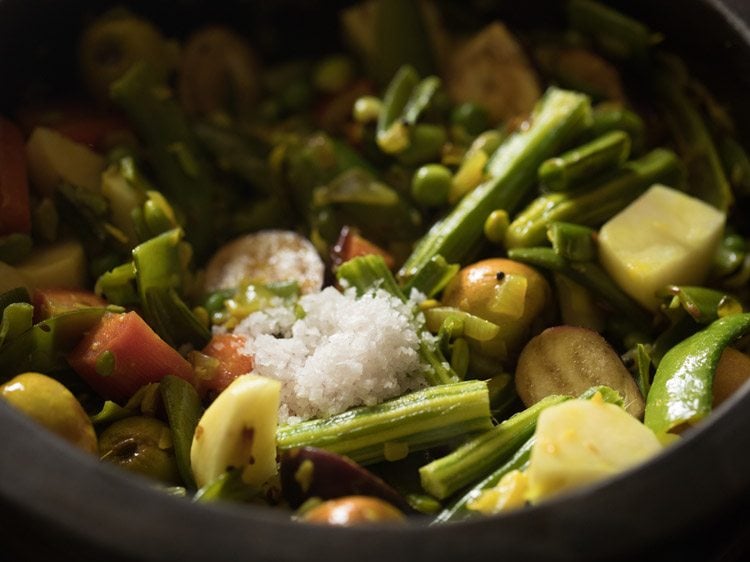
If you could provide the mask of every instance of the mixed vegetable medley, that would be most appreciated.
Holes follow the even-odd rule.
[[[295,520],[342,525],[426,516],[438,524],[519,509],[616,474],[656,456],[735,392],[750,375],[745,336],[750,330],[750,252],[738,209],[750,193],[750,158],[737,140],[731,116],[649,27],[594,0],[565,1],[565,18],[556,29],[510,29],[504,22],[466,16],[462,3],[371,0],[346,7],[339,15],[342,50],[321,56],[265,61],[253,40],[224,25],[208,24],[177,40],[137,13],[118,7],[89,21],[79,41],[80,92],[74,99],[30,100],[0,122],[0,392],[6,401],[87,453],[144,476],[159,489],[198,502],[233,501],[284,508]]]

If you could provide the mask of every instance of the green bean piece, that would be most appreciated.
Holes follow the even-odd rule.
[[[490,403],[491,413],[495,419],[502,419],[512,407],[520,401],[516,391],[513,377],[507,373],[502,373],[491,378],[487,381],[490,399]]]
[[[741,144],[733,138],[729,137],[725,137],[719,141],[718,147],[719,154],[724,166],[728,180],[737,193],[746,196],[750,196],[750,158],[747,152]]]
[[[397,153],[405,149],[409,144],[409,131],[401,120],[405,108],[415,88],[419,82],[419,76],[413,67],[406,65],[400,68],[391,81],[383,98],[383,104],[378,117],[376,132],[376,139],[379,147],[385,152],[390,154]]]
[[[100,425],[105,426],[130,416],[137,415],[137,412],[133,409],[124,407],[112,401],[106,400],[98,412],[89,417],[94,425]]]
[[[253,142],[232,127],[219,125],[205,120],[194,124],[193,131],[197,139],[205,149],[209,151],[220,169],[230,173],[247,184],[258,193],[267,194],[271,193],[273,186],[270,167],[268,165],[268,147],[264,146],[259,142]]]
[[[234,468],[223,473],[215,479],[205,485],[197,491],[193,497],[193,501],[199,503],[207,503],[215,501],[224,501],[245,502],[250,500],[259,493],[258,489],[245,483],[242,478],[242,469]]]
[[[536,439],[532,436],[521,445],[507,461],[474,486],[466,493],[460,497],[451,505],[439,513],[431,524],[439,524],[443,523],[461,521],[477,515],[477,513],[469,509],[468,505],[480,496],[484,491],[496,486],[505,475],[515,470],[525,471],[529,465],[530,455]]]
[[[414,67],[419,74],[426,75],[434,73],[435,62],[431,43],[422,12],[421,4],[416,0],[383,0],[377,3],[377,14],[375,22],[375,69],[378,82],[385,85],[403,64],[408,64]]]
[[[460,380],[464,380],[467,374],[469,363],[469,355],[470,353],[468,344],[465,338],[460,337],[455,339],[451,345],[450,364],[452,369],[458,376]]]
[[[80,340],[84,333],[94,327],[108,309],[104,307],[82,308],[60,314],[35,324],[29,328],[33,312],[31,305],[19,303],[8,306],[4,312],[4,317],[8,315],[11,308],[19,307],[18,313],[23,317],[26,329],[14,331],[14,337],[7,339],[0,348],[0,381],[4,382],[17,374],[27,371],[34,371],[48,373],[59,371],[68,367],[64,358]],[[25,311],[19,308],[25,306]],[[17,321],[23,320],[20,316]]]
[[[484,222],[493,210],[504,209],[511,214],[534,187],[537,169],[541,162],[550,157],[588,125],[590,118],[590,104],[587,96],[550,87],[536,108],[528,128],[509,136],[497,150],[488,164],[488,168],[491,178],[472,191],[443,219],[435,223],[418,244],[399,272],[399,278],[406,279],[415,276],[426,266],[435,255],[441,255],[449,262],[461,262],[468,258],[469,253],[481,240]]]
[[[214,226],[212,209],[215,188],[209,165],[199,148],[187,119],[174,98],[170,96],[166,85],[147,63],[139,63],[132,67],[125,75],[112,85],[111,95],[116,104],[123,109],[148,149],[159,185],[166,197],[173,201],[185,214],[187,236],[199,260],[205,259],[214,243]]]
[[[195,487],[190,461],[190,450],[195,431],[203,411],[200,398],[194,386],[181,378],[169,375],[161,380],[159,388],[171,430],[177,466],[184,484],[191,489]]]
[[[29,303],[21,301],[19,302],[11,302],[4,306],[2,310],[2,315],[0,319],[0,350],[6,341],[11,342],[25,332],[32,328],[34,307]]]
[[[742,303],[733,296],[725,292],[701,286],[686,286],[668,285],[658,293],[658,297],[670,300],[665,310],[668,315],[671,310],[685,311],[695,322],[702,324],[708,324],[722,317],[742,312]]]
[[[618,130],[627,133],[631,140],[631,151],[633,155],[639,155],[644,152],[646,141],[646,126],[642,118],[636,113],[616,103],[606,102],[594,107],[592,114],[593,121],[589,135],[593,139],[610,132]]]
[[[130,262],[117,266],[101,275],[97,280],[95,286],[95,293],[104,296],[107,301],[115,305],[124,306],[133,305],[139,303],[139,298],[135,284],[136,274],[133,262]]]
[[[725,348],[734,340],[750,331],[750,313],[728,315],[715,321],[699,332],[682,341],[667,352],[659,363],[646,403],[644,424],[658,434],[669,432],[688,425],[693,425],[710,413],[712,406],[712,385],[717,364]]]
[[[730,185],[725,173],[715,144],[711,136],[706,123],[695,104],[688,96],[681,80],[677,79],[668,64],[662,64],[655,74],[657,76],[654,86],[658,101],[662,108],[668,125],[674,137],[687,169],[688,184],[690,193],[724,212],[728,210],[734,199]]]
[[[715,254],[712,270],[712,277],[725,277],[737,271],[742,265],[746,257],[748,248],[745,239],[741,236],[731,232],[726,232]]]
[[[15,303],[22,303],[31,304],[31,297],[27,288],[25,287],[18,287],[6,291],[0,294],[0,318],[8,306]]]
[[[432,298],[445,288],[452,278],[457,274],[460,269],[459,264],[449,264],[442,256],[437,255],[423,268],[417,276],[411,278],[402,288],[404,294],[409,295],[414,288],[428,297]]]
[[[657,148],[640,158],[626,163],[612,175],[579,191],[548,193],[537,198],[515,217],[506,232],[505,243],[508,248],[526,247],[540,245],[545,241],[547,229],[550,223],[557,221],[565,221],[587,226],[595,226],[600,225],[624,208],[655,183],[674,185],[681,178],[681,162],[671,150]]]
[[[380,255],[369,255],[355,258],[344,263],[336,270],[336,275],[340,283],[354,287],[360,296],[367,291],[376,288],[381,288],[405,302],[407,299]],[[433,340],[426,338],[423,334],[420,338],[420,357],[431,367],[425,376],[430,385],[441,385],[459,380],[458,376],[448,364]]]
[[[636,376],[635,378],[642,396],[648,396],[651,386],[651,370],[652,360],[649,348],[644,344],[640,343],[636,345],[635,352]]]
[[[591,290],[574,281],[565,275],[554,271],[553,275],[562,323],[566,325],[582,327],[601,333],[605,326],[605,310],[597,304],[596,300]]]
[[[436,76],[428,76],[419,82],[414,88],[412,93],[405,106],[401,117],[404,123],[410,126],[415,125],[421,116],[429,106],[441,86],[441,80]]]
[[[485,382],[473,380],[440,385],[413,392],[377,405],[356,408],[327,418],[312,420],[279,427],[277,434],[277,445],[281,451],[304,445],[322,448],[344,455],[364,465],[384,460],[397,460],[389,457],[389,451],[410,452],[423,450],[478,431],[485,431],[491,428],[488,390]]]
[[[411,186],[411,190],[412,196],[417,203],[425,206],[434,207],[444,205],[447,201],[453,176],[450,170],[446,167],[440,164],[426,164],[417,169],[412,179]]]
[[[593,39],[598,47],[610,56],[625,60],[640,60],[646,57],[651,46],[659,40],[659,36],[653,33],[644,24],[601,3],[593,0],[569,0],[567,6],[567,12],[569,23],[573,29]]]
[[[646,334],[652,331],[652,321],[651,316],[617,286],[600,266],[593,262],[575,262],[567,260],[555,252],[552,248],[542,247],[533,248],[517,248],[509,250],[508,257],[527,264],[563,274],[578,283],[590,289],[604,303],[623,317],[629,320],[638,331]]]
[[[545,398],[536,404],[513,416],[486,432],[466,442],[449,454],[435,460],[419,469],[420,477],[423,488],[432,495],[440,499],[444,499],[457,491],[492,472],[493,468],[507,461],[521,445],[529,439],[534,431],[539,414],[548,407],[564,402],[569,397],[553,395]]]
[[[588,227],[570,223],[556,221],[549,224],[547,235],[552,244],[553,249],[557,254],[570,261],[591,261],[596,259],[596,252],[595,231]]]
[[[181,229],[173,229],[141,244],[133,250],[133,256],[139,295],[147,320],[154,329],[165,341],[176,347],[186,343],[192,344],[196,348],[203,348],[210,340],[210,333],[208,329],[185,304],[180,294],[183,289],[183,259],[179,252],[182,234]]]
[[[631,144],[629,136],[624,131],[611,131],[585,144],[572,149],[555,158],[549,159],[542,163],[538,171],[539,180],[543,188],[552,191],[566,191],[594,178],[598,175],[608,171],[616,169],[627,160],[630,154]]]

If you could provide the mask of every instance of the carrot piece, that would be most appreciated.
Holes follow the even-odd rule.
[[[208,373],[206,378],[200,378],[198,382],[200,389],[210,394],[217,395],[222,391],[235,379],[241,375],[251,372],[254,365],[253,357],[244,351],[245,337],[237,334],[215,334],[210,341],[203,349],[202,353],[217,360],[218,365]]]
[[[34,307],[34,323],[44,320],[61,313],[82,308],[95,307],[103,307],[107,306],[107,302],[102,298],[90,291],[72,289],[56,288],[34,289],[32,296],[32,303]]]
[[[136,312],[105,314],[95,328],[89,331],[69,355],[67,359],[72,368],[102,397],[118,402],[126,400],[145,384],[160,381],[165,375],[173,375],[182,378],[195,385],[195,377],[191,364],[156,334]]]
[[[368,255],[379,255],[383,258],[388,268],[392,270],[395,264],[393,256],[388,252],[372,242],[361,236],[357,230],[346,226],[342,228],[341,233],[332,251],[332,260],[335,268],[336,267],[356,257]]]

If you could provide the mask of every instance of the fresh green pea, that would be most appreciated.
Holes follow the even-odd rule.
[[[411,129],[410,142],[406,148],[398,153],[397,157],[400,163],[407,166],[414,166],[437,160],[439,160],[443,147],[447,140],[447,133],[444,127],[438,125],[428,124],[418,124],[406,130]]]
[[[378,98],[374,96],[362,96],[356,100],[353,109],[353,116],[356,122],[363,124],[371,123],[377,121],[378,118],[382,109],[382,101]]]
[[[427,164],[422,166],[417,170],[412,179],[411,191],[414,198],[418,203],[427,206],[439,206],[445,203],[451,186],[452,178],[452,172],[446,167],[439,164]]]
[[[487,129],[489,120],[488,114],[486,109],[480,105],[472,102],[465,102],[455,107],[451,114],[451,123],[462,128],[468,133],[473,136],[478,135]]]

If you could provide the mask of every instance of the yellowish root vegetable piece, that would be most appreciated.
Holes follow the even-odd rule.
[[[716,408],[733,394],[748,380],[750,380],[750,356],[733,348],[726,348],[723,353],[718,364],[713,383],[713,407]]]
[[[30,290],[47,287],[77,289],[84,289],[87,285],[87,263],[85,253],[82,245],[79,241],[70,239],[34,249],[32,253],[20,263],[16,265],[16,270],[24,280],[26,287]]]
[[[202,486],[212,481],[230,468],[243,468],[242,479],[249,485],[260,486],[276,473],[276,435],[281,386],[279,381],[259,376],[251,373],[237,378],[225,389],[207,409],[198,423],[191,446],[191,465],[197,485]]]
[[[622,289],[649,310],[657,310],[660,301],[654,294],[668,284],[687,285],[700,284],[704,281],[712,263],[714,253],[721,239],[726,218],[725,214],[700,200],[663,185],[655,185],[604,225],[599,232],[599,254],[602,265]]]
[[[315,248],[306,238],[292,231],[266,230],[240,237],[228,243],[219,249],[207,265],[205,280],[205,289],[209,292],[221,289],[232,289],[240,287],[243,283],[252,282],[267,283],[277,281],[297,281],[303,294],[319,291],[323,283],[324,265]]]
[[[101,183],[101,175],[105,167],[104,159],[84,145],[73,141],[54,130],[43,127],[37,127],[32,133],[27,143],[26,149],[30,179],[39,194],[45,196],[52,196],[60,183],[65,182],[78,186],[98,191]]]
[[[606,478],[645,461],[662,450],[662,446],[653,432],[618,406],[607,403],[597,394],[590,400],[570,400],[542,411],[538,421],[528,471],[528,499],[533,502]]]
[[[90,419],[77,399],[63,384],[48,376],[34,372],[28,372],[16,376],[0,387],[0,396],[14,407],[23,412],[51,431],[88,453],[96,453],[98,449],[96,435]]]
[[[468,509],[479,512],[485,515],[491,515],[517,508],[525,506],[528,489],[528,478],[525,473],[518,470],[513,470],[503,476],[497,485],[484,491],[467,505]]]

